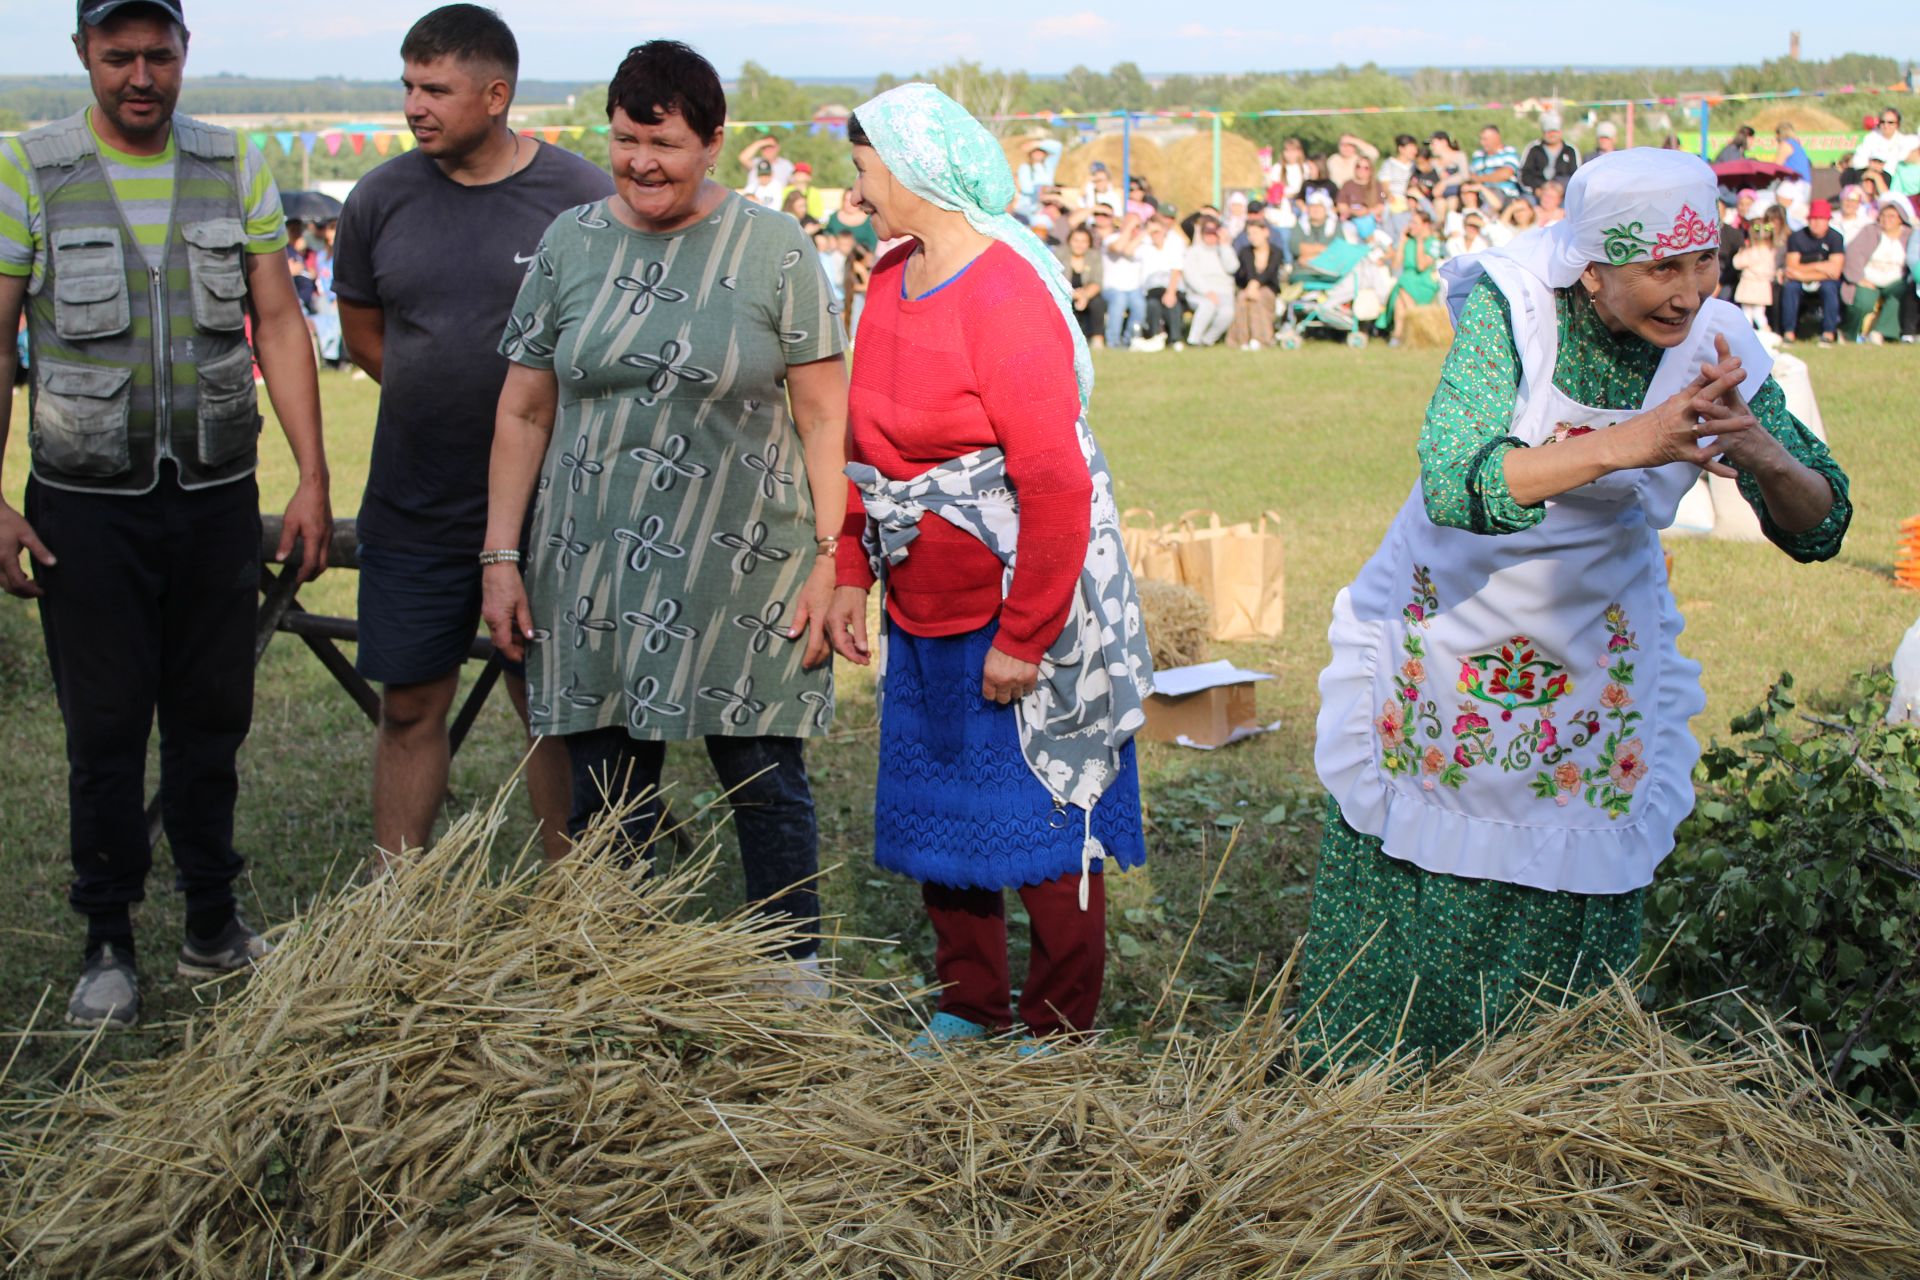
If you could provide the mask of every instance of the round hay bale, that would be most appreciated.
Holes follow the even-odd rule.
[[[1158,194],[1177,205],[1182,215],[1213,201],[1213,151],[1210,127],[1173,142],[1164,149],[1167,168],[1166,185]],[[1257,192],[1264,190],[1265,176],[1258,158],[1258,147],[1251,139],[1223,130],[1221,137],[1221,179],[1223,191],[1239,189]]]
[[[1002,138],[1002,146],[1010,170],[1017,174],[1020,166],[1026,162],[1032,146],[1037,142],[1051,139],[1052,135],[1043,129]]]
[[[1857,121],[1852,125],[1829,112],[1809,103],[1797,102],[1776,102],[1757,111],[1741,121],[1754,129],[1764,139],[1769,139],[1776,126],[1783,121],[1790,122],[1799,133],[1848,133],[1857,131]]]
[[[1144,579],[1137,582],[1142,608],[1143,624],[1154,666],[1158,669],[1190,665],[1206,660],[1212,614],[1206,600],[1192,589],[1182,585]]]
[[[1438,301],[1425,305],[1411,305],[1403,297],[1398,304],[1407,308],[1403,342],[1406,347],[1417,349],[1448,349],[1453,340],[1453,330],[1446,306]]]
[[[1087,182],[1092,162],[1101,161],[1107,165],[1117,186],[1122,180],[1122,136],[1117,132],[1098,135],[1090,142],[1071,148],[1064,154],[1056,172],[1056,180],[1062,188],[1078,189]],[[1166,176],[1166,160],[1163,152],[1152,140],[1136,134],[1131,143],[1131,172],[1145,177],[1156,195],[1161,192]]]

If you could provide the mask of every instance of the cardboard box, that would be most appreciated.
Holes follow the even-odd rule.
[[[1155,693],[1145,701],[1146,721],[1138,736],[1144,740],[1168,742],[1200,749],[1213,749],[1278,727],[1278,722],[1262,726],[1257,715],[1254,683],[1274,678],[1269,674],[1238,669],[1225,660],[1155,672]]]

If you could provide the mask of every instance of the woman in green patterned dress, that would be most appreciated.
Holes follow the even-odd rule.
[[[1691,717],[1704,707],[1697,666],[1677,651],[1681,620],[1666,585],[1658,534],[1702,470],[1736,479],[1772,542],[1799,562],[1833,557],[1851,518],[1846,477],[1821,443],[1790,415],[1765,353],[1736,307],[1718,301],[1714,174],[1688,155],[1643,149],[1600,156],[1572,178],[1563,221],[1516,238],[1506,249],[1448,262],[1441,272],[1458,331],[1421,434],[1421,478],[1375,555],[1334,604],[1331,665],[1322,673],[1316,767],[1331,796],[1305,954],[1302,997],[1306,1037],[1336,1057],[1402,1047],[1431,1061],[1470,1043],[1540,993],[1554,1000],[1632,970],[1638,958],[1642,894],[1693,802]]]
[[[610,151],[617,194],[556,218],[535,255],[500,348],[514,363],[502,393],[493,448],[484,613],[496,644],[511,657],[526,649],[531,730],[564,737],[573,770],[572,835],[608,804],[644,795],[658,783],[666,742],[702,737],[735,813],[749,899],[808,934],[817,928],[817,833],[801,741],[828,729],[833,709],[829,648],[821,630],[834,583],[834,546],[845,512],[846,383],[838,309],[810,241],[792,217],[755,207],[710,179],[724,136],[725,99],[713,67],[686,45],[658,40],[632,50],[609,86]],[[636,843],[653,833],[660,807],[648,799],[628,826]],[[809,937],[792,950],[809,967],[817,945]],[[528,561],[524,587],[518,560],[524,522]]]

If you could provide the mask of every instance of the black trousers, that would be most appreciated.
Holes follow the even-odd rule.
[[[143,899],[152,857],[144,814],[146,748],[157,713],[160,735],[162,820],[189,915],[202,919],[233,911],[233,883],[245,865],[233,845],[238,752],[250,728],[261,528],[257,485],[248,479],[193,492],[180,489],[173,467],[164,464],[154,491],[135,496],[76,493],[29,481],[24,512],[59,563],[34,566],[47,653],[66,731],[73,881],[68,900],[90,923],[90,937],[130,937],[129,906]]]
[[[707,736],[703,741],[734,815],[747,900],[763,912],[809,936],[788,949],[795,959],[814,954],[819,921],[817,821],[800,738]],[[572,794],[569,835],[577,839],[594,817],[608,807],[658,787],[667,744],[633,739],[621,725],[564,736],[571,764]],[[637,847],[652,836],[662,814],[656,794],[647,798],[623,826],[624,835]]]
[[[1175,304],[1170,308],[1163,303],[1164,288],[1150,288],[1147,292],[1146,315],[1144,334],[1149,337],[1164,332],[1169,342],[1185,342],[1184,298],[1177,294]]]

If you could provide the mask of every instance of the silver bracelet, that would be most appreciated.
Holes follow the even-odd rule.
[[[505,549],[501,550],[486,550],[479,553],[479,562],[483,567],[501,564],[519,564],[522,560],[522,553],[517,549]]]

